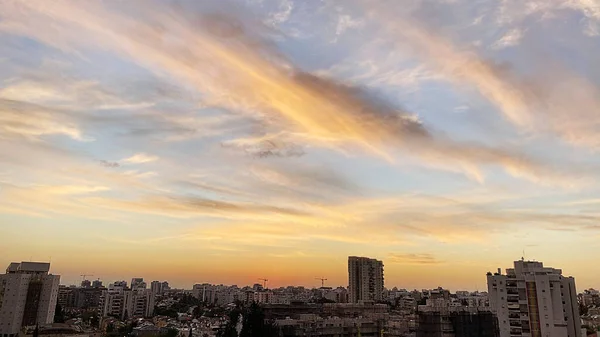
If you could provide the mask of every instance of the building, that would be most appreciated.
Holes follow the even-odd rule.
[[[491,311],[475,312],[467,310],[455,310],[446,312],[419,312],[418,317],[418,324],[416,337],[498,337],[498,326],[496,317]]]
[[[61,286],[60,285],[58,293],[58,304],[64,309],[85,309],[96,308],[99,306],[103,292],[106,288],[101,287],[99,288],[89,288],[70,286],[71,287]]]
[[[11,263],[6,270],[6,274],[0,275],[0,336],[16,336],[23,326],[47,325],[53,323],[59,288],[60,276],[49,274],[50,263],[30,262],[22,262],[20,263]]]
[[[143,278],[132,278],[131,285],[131,289],[146,289],[147,287],[147,285]]]
[[[141,288],[135,289],[130,289],[117,285],[111,284],[107,290],[104,290],[99,304],[99,312],[104,318],[109,316],[122,319],[134,317],[150,317],[154,314],[155,296],[151,289],[145,289]]]
[[[152,317],[154,312],[155,298],[155,294],[148,289],[139,289],[135,290],[129,290],[124,292],[124,310],[123,317],[127,316],[130,317]]]
[[[151,290],[155,295],[162,294],[162,283],[159,281],[152,281],[151,284],[150,288]]]
[[[152,292],[156,295],[162,295],[169,290],[170,290],[169,283],[166,281],[161,282],[159,281],[152,281],[150,285],[150,288]]]
[[[454,301],[441,297],[427,299],[426,305],[418,305],[418,322],[417,326],[416,337],[499,337],[498,323],[497,319],[489,307],[476,305],[475,306],[463,305],[462,301]]]
[[[324,318],[311,314],[305,314],[295,319],[288,318],[275,320],[275,324],[280,336],[286,337],[307,336],[333,337],[344,336],[378,337],[382,336],[385,328],[385,321],[380,319],[366,318],[344,318],[336,317]]]
[[[163,293],[169,291],[171,289],[168,282],[167,281],[163,281],[165,282],[162,282],[161,289]]]
[[[338,303],[347,303],[348,301],[348,290],[345,288],[339,287],[335,289],[324,290],[323,293],[323,297],[327,299],[328,300]]]
[[[367,301],[381,301],[382,299],[384,288],[383,263],[379,260],[362,257],[350,256],[348,260],[349,286],[349,303],[357,303]]]
[[[506,269],[506,274],[501,274],[500,268],[496,274],[487,273],[488,290],[490,306],[498,318],[500,330],[500,337],[530,336],[535,337],[581,337],[581,322],[578,310],[577,295],[574,278],[562,276],[562,270],[542,266],[542,262],[520,260],[514,262],[514,268]]]

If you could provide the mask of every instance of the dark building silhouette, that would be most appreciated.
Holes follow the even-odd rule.
[[[498,325],[496,316],[491,311],[480,311],[458,310],[456,311],[442,311],[420,312],[418,316],[418,327],[416,337],[499,337]]]

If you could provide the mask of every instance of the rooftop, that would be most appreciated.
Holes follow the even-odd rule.
[[[22,262],[18,263],[13,261],[7,268],[6,272],[11,273],[28,272],[45,273],[49,272],[50,268],[50,263],[42,262]]]

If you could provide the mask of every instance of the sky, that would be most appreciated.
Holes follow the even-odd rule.
[[[328,279],[326,286],[347,286],[347,256],[358,255],[384,260],[386,287],[486,290],[485,272],[508,267],[519,258],[537,260],[575,277],[578,288],[599,287],[600,269],[590,266],[600,245],[600,61],[600,0],[386,0],[84,1],[0,0],[0,266],[13,261],[51,261],[53,273],[62,275],[62,284],[76,284],[84,273],[108,282],[120,279],[168,280],[175,287],[191,288],[194,283],[252,284],[268,277],[270,286],[295,285],[320,286],[320,276]]]

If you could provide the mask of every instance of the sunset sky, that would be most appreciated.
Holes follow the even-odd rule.
[[[486,271],[509,267],[524,254],[575,277],[579,290],[600,286],[600,269],[593,264],[600,242],[600,0],[385,0],[92,1],[0,0],[0,269],[12,261],[48,261],[65,284],[77,283],[84,272],[107,282],[122,279],[168,280],[175,287],[190,288],[195,283],[251,284],[268,277],[270,286],[288,285],[321,286],[316,277],[328,277],[327,286],[347,285],[347,255],[360,255],[384,260],[386,287],[484,290]]]

